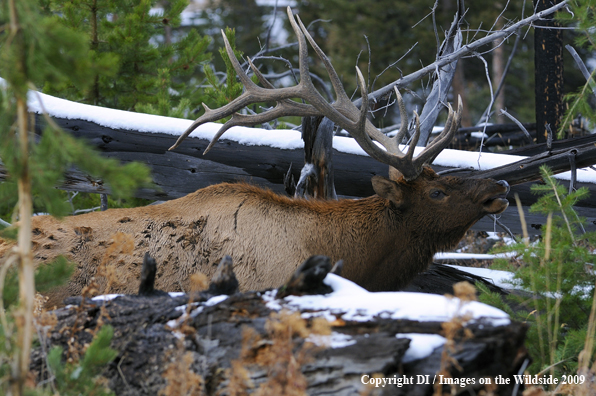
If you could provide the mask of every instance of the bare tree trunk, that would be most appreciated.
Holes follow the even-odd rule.
[[[25,383],[29,370],[32,336],[34,289],[34,271],[32,255],[31,228],[32,205],[31,190],[31,184],[28,159],[29,152],[28,129],[28,116],[26,98],[26,91],[22,93],[22,87],[16,87],[17,123],[18,127],[20,163],[18,179],[19,209],[20,223],[18,237],[17,253],[19,257],[19,306],[17,311],[14,315],[18,331],[17,338],[17,348],[12,375],[12,393],[19,396],[24,394]],[[9,4],[10,20],[10,33],[13,39],[12,44],[17,61],[17,72],[23,78],[27,77],[26,51],[22,28],[19,24],[19,20],[15,0],[10,0]]]
[[[563,114],[562,94],[563,96],[563,57],[562,30],[555,29],[558,25],[551,14],[536,22],[536,27],[534,31],[535,37],[535,85],[537,142],[542,143],[547,141],[547,125],[551,128],[554,134],[558,131],[560,119]],[[534,0],[535,10],[539,12],[560,3],[560,0]]]
[[[319,199],[337,199],[334,183],[333,164],[332,159],[333,149],[332,145],[333,139],[333,131],[334,125],[332,121],[325,117],[303,117],[302,124],[302,138],[304,142],[305,160],[305,164],[302,170],[295,192],[295,197],[311,197]]]
[[[492,64],[492,78],[493,90],[497,89],[501,81],[504,77],[505,57],[503,41],[504,41],[503,37],[493,41]],[[501,124],[507,122],[506,117],[500,113],[500,109],[505,109],[505,90],[503,87],[494,101],[494,105],[493,107],[496,112],[496,123]],[[496,30],[501,30],[504,26],[504,19],[500,18],[496,23]]]
[[[31,194],[31,184],[28,166],[28,157],[29,147],[28,138],[27,107],[24,98],[18,98],[17,103],[20,149],[22,158],[21,173],[18,180],[19,208],[20,223],[18,237],[19,271],[19,307],[15,317],[18,330],[17,341],[18,354],[16,358],[14,377],[15,381],[13,391],[15,395],[22,395],[24,391],[24,384],[28,374],[32,337],[34,290],[34,269],[32,253],[31,230],[32,205]]]

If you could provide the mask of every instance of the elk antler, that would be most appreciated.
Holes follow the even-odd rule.
[[[222,32],[227,53],[245,89],[243,94],[228,104],[214,111],[203,104],[206,112],[200,117],[183,133],[169,150],[173,150],[195,129],[200,125],[232,115],[231,119],[225,123],[211,141],[204,153],[207,153],[223,133],[233,126],[249,126],[273,120],[282,116],[325,116],[345,130],[349,132],[366,153],[377,160],[399,170],[406,180],[413,180],[421,173],[423,165],[431,162],[450,142],[460,123],[462,109],[461,98],[459,98],[458,110],[455,114],[450,105],[448,117],[444,131],[414,159],[414,150],[420,134],[419,117],[415,112],[416,127],[414,135],[406,153],[400,150],[399,145],[407,130],[408,119],[402,97],[394,86],[401,115],[401,126],[396,136],[390,138],[382,133],[367,119],[368,105],[368,96],[367,87],[360,69],[356,67],[362,98],[362,106],[359,110],[348,97],[339,78],[330,61],[308,32],[298,16],[294,16],[289,6],[287,11],[290,22],[298,39],[299,55],[300,82],[297,86],[274,89],[273,85],[266,79],[248,58],[250,67],[264,87],[254,84],[241,67],[224,33]],[[336,102],[328,103],[313,86],[309,71],[306,39],[307,39],[325,66],[336,96]],[[248,105],[266,101],[274,101],[278,104],[273,108],[257,115],[243,115],[236,112]],[[306,103],[294,102],[291,98],[302,98]],[[372,141],[374,140],[381,144],[384,150]]]

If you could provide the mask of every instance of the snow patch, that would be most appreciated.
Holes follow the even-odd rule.
[[[436,334],[405,333],[396,334],[396,338],[407,338],[411,340],[408,348],[401,362],[406,363],[425,358],[429,356],[435,349],[444,345],[446,341],[446,338]]]

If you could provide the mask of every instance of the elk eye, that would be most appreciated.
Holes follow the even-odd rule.
[[[445,196],[446,195],[443,191],[439,190],[434,190],[430,192],[430,197],[434,199],[439,199]]]

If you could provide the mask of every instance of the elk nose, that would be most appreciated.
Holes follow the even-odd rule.
[[[510,189],[510,185],[504,180],[499,180],[501,181],[497,181],[497,184],[502,186],[506,188],[506,194],[509,193]]]

